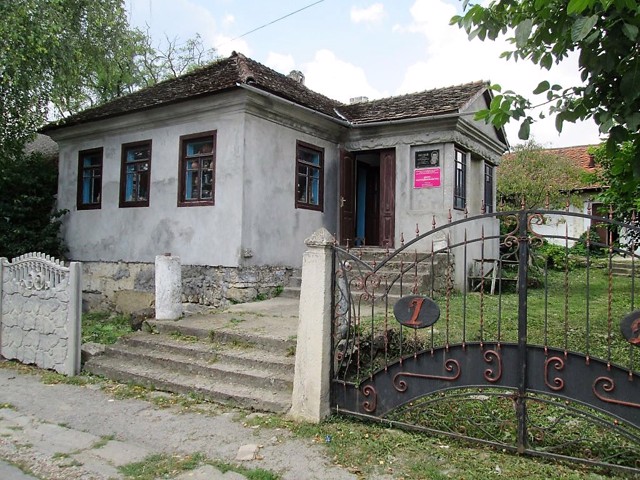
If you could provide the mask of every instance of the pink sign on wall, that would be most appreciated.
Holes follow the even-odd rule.
[[[414,172],[414,189],[423,188],[441,187],[440,172],[440,167],[437,168],[430,168],[416,169]]]

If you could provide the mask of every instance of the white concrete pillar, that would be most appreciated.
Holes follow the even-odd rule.
[[[156,256],[155,261],[155,305],[156,319],[161,320],[177,320],[182,314],[182,308],[181,297],[182,293],[180,257],[165,254]]]
[[[292,405],[289,415],[292,419],[314,422],[318,422],[330,413],[331,320],[331,303],[332,249],[335,239],[326,229],[321,228],[304,241],[308,248],[303,257],[302,280],[300,298],[299,317]]]
[[[69,301],[67,317],[67,324],[69,331],[67,358],[65,360],[64,373],[69,376],[79,375],[81,368],[81,345],[82,293],[82,264],[79,262],[71,262],[69,265],[69,284],[68,282]]]

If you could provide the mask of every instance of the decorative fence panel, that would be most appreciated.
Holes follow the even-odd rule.
[[[331,404],[334,410],[416,430],[435,432],[494,445],[501,449],[615,467],[636,474],[640,473],[640,315],[637,299],[640,292],[639,228],[635,222],[624,224],[607,217],[551,210],[523,210],[479,215],[437,226],[405,243],[395,252],[334,248],[334,297]],[[586,235],[573,239],[568,232],[542,235],[539,228],[552,217],[589,224]],[[506,228],[477,231],[477,226],[498,218]],[[596,228],[606,231],[605,241],[594,236]],[[626,238],[615,242],[616,231]]]
[[[14,359],[26,364],[34,364],[41,368],[50,369],[68,375],[74,375],[80,372],[81,327],[81,264],[73,261],[67,268],[61,261],[41,253],[29,253],[16,258],[10,262],[5,258],[0,258],[0,356],[9,359]]]

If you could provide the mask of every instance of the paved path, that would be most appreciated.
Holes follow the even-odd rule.
[[[1,460],[0,461],[0,479],[7,480],[37,480],[36,477],[23,473],[20,469]]]
[[[92,480],[123,479],[117,467],[128,463],[140,461],[152,454],[185,454],[202,453],[207,459],[242,465],[248,469],[263,468],[280,474],[283,479],[356,479],[353,475],[329,463],[322,446],[294,437],[290,432],[276,429],[254,428],[242,425],[245,412],[214,407],[214,413],[182,413],[176,408],[162,409],[146,401],[129,399],[117,400],[101,390],[99,386],[44,385],[38,375],[23,374],[12,368],[0,368],[0,406],[9,407],[0,409],[0,458],[16,464],[27,464],[34,476],[47,480]],[[223,475],[206,466],[202,472],[189,472],[188,479],[244,479],[231,471]],[[240,448],[248,445],[258,446],[255,459],[242,462],[236,460]],[[0,469],[0,480],[14,480],[12,476],[4,475]],[[15,476],[16,480],[31,477]]]

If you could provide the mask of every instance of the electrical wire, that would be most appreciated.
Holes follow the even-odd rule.
[[[298,13],[320,3],[324,2],[324,0],[319,0],[299,9],[289,13],[272,21],[262,25],[232,39],[215,46],[214,48],[217,49],[222,46],[244,37],[261,29],[271,25],[275,23]]]

